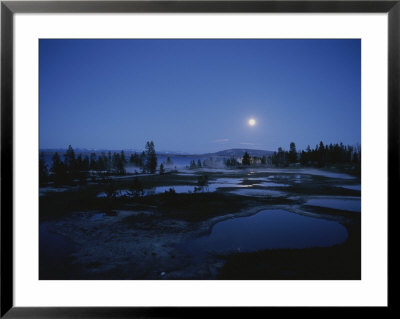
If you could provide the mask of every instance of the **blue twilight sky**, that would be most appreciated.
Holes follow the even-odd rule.
[[[298,150],[306,148],[309,143],[313,148],[318,142],[353,144],[361,142],[361,40],[97,40],[46,40],[40,40],[40,148],[63,148],[71,144],[74,148],[119,149],[143,149],[147,140],[153,140],[157,150],[195,153],[212,152],[230,148],[246,148],[275,150],[280,146],[287,150],[291,141],[295,142]],[[252,127],[247,123],[250,118],[256,119],[256,125]]]

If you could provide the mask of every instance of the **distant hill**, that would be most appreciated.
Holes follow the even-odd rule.
[[[205,155],[210,156],[231,157],[242,157],[246,151],[251,157],[255,156],[259,157],[272,155],[273,151],[264,150],[248,149],[229,149],[227,150],[223,150],[218,152],[205,154]]]

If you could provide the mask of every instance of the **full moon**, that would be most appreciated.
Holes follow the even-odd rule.
[[[256,123],[255,119],[251,118],[252,119],[249,119],[248,123],[250,126],[254,126]]]

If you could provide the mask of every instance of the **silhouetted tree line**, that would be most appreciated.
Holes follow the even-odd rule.
[[[39,182],[40,186],[45,185],[48,181],[48,174],[49,176],[48,168],[45,161],[44,154],[45,153],[41,152],[39,158]]]
[[[241,167],[250,166],[265,165],[267,162],[267,158],[265,155],[261,157],[255,156],[251,157],[248,153],[249,152],[245,152],[240,163],[238,159],[237,159],[233,157],[225,160],[225,165],[228,167]]]
[[[289,151],[285,151],[280,146],[277,151],[270,157],[270,161],[273,166],[282,167],[286,167],[295,164],[303,166],[310,166],[323,167],[332,164],[345,164],[347,163],[360,164],[361,160],[361,149],[360,145],[354,146],[347,145],[346,147],[343,143],[340,143],[325,145],[322,141],[313,149],[309,146],[304,150],[297,152],[296,147],[294,142],[290,143]]]
[[[210,168],[214,167],[214,159],[211,157],[207,159],[204,159],[202,164],[203,168]]]
[[[52,157],[52,163],[49,169],[45,163],[44,155],[42,152],[39,159],[39,179],[41,186],[49,181],[53,181],[57,185],[69,185],[77,181],[81,184],[85,184],[90,171],[94,171],[111,174],[122,175],[126,173],[125,168],[126,160],[124,152],[116,153],[112,153],[110,152],[107,154],[103,152],[98,157],[96,153],[90,153],[90,159],[88,155],[82,157],[82,154],[77,155],[70,144],[64,156],[64,160],[62,161],[58,152],[55,152]]]
[[[52,163],[50,168],[47,167],[43,153],[40,154],[39,161],[39,182],[42,186],[51,180],[56,185],[70,185],[77,181],[81,184],[85,184],[88,176],[92,172],[108,175],[125,175],[126,171],[125,166],[128,162],[123,149],[120,153],[102,152],[99,156],[95,153],[82,157],[82,154],[77,155],[70,144],[64,156],[64,160],[62,161],[58,152],[55,152],[52,158]],[[142,168],[144,172],[155,173],[157,165],[157,157],[153,141],[146,142],[145,151],[139,156],[135,153],[130,158],[130,162],[138,163]]]
[[[197,164],[195,160],[192,160],[190,163],[190,164],[189,168],[191,169],[202,168],[203,166],[200,159],[198,159],[197,162]],[[202,163],[205,164],[205,161]],[[204,167],[206,167],[205,165]]]
[[[228,167],[236,167],[240,165],[240,164],[236,158],[232,157],[233,158],[227,159],[225,161],[225,165]]]
[[[214,161],[212,157],[211,157],[208,159],[203,160],[203,162],[202,163],[200,159],[196,160],[198,161],[192,160],[191,161],[189,165],[189,169],[206,168],[210,168],[214,166]]]
[[[141,154],[137,154],[136,152],[130,156],[129,163],[132,165],[137,166],[141,168],[144,167],[145,158],[146,156],[144,150]]]
[[[100,172],[119,175],[126,175],[125,166],[127,162],[123,149],[120,153],[113,152],[115,153],[107,152],[109,153],[102,152],[98,157],[96,153],[90,153],[90,163],[89,167],[91,171],[95,171]]]

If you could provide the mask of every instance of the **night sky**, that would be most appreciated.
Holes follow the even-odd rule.
[[[49,40],[40,40],[40,63],[39,67],[40,87],[40,148],[65,148],[70,144],[75,148],[104,149],[143,149],[146,141],[153,140],[157,151],[173,151],[191,153],[205,153],[231,148],[245,148],[275,150],[280,146],[287,150],[291,141],[295,142],[298,150],[306,148],[309,143],[313,147],[322,140],[326,143],[341,142],[352,145],[361,142],[361,40]],[[251,127],[248,122],[251,117],[257,124]]]

